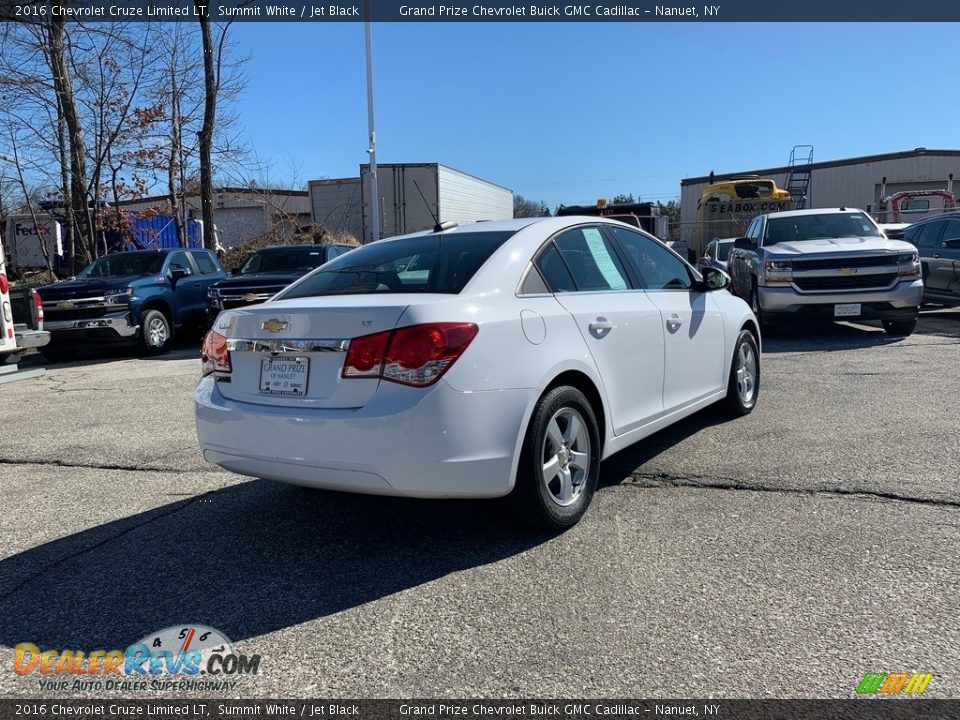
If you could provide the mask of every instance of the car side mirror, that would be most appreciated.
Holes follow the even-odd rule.
[[[703,267],[701,272],[702,278],[697,284],[700,291],[709,292],[725,289],[729,287],[731,283],[731,279],[729,275],[721,270],[711,266]]]
[[[171,268],[169,274],[171,280],[174,284],[180,280],[187,277],[191,276],[191,272],[189,269],[176,267],[177,268]]]
[[[756,245],[752,239],[745,237],[736,238],[734,242],[734,246],[736,249],[751,250],[756,249]]]
[[[949,249],[960,249],[960,238],[951,238],[943,241],[943,247]]]

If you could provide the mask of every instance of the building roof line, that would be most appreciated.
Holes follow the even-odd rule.
[[[915,148],[914,150],[880,154],[812,163],[809,167],[814,170],[863,164],[869,162],[874,162],[930,156],[945,157],[960,157],[960,150]],[[714,181],[724,181],[736,176],[751,174],[765,176],[790,172],[792,166],[781,166],[766,169],[714,174]],[[710,175],[681,179],[681,187],[705,183],[710,181]]]

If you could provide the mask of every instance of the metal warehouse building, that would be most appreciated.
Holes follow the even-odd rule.
[[[805,207],[810,208],[847,206],[875,212],[881,197],[881,186],[885,177],[885,195],[905,190],[934,190],[947,188],[951,176],[960,182],[960,150],[941,150],[917,148],[915,150],[812,163],[808,167],[810,171]],[[711,181],[711,176],[685,178],[681,183],[681,238],[690,242],[697,217],[698,202],[704,190]],[[797,167],[784,166],[714,175],[712,181],[717,182],[739,176],[752,175],[774,179],[778,186],[787,188],[790,174]]]

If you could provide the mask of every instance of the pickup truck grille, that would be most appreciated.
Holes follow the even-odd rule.
[[[100,318],[110,313],[114,313],[125,306],[103,306],[88,306],[79,308],[63,309],[58,309],[46,307],[44,311],[45,315],[45,321],[50,322]]]
[[[896,254],[886,254],[882,255],[836,259],[835,258],[808,260],[794,260],[792,264],[794,271],[821,270],[837,270],[845,268],[853,268],[895,266],[899,263]]]
[[[793,282],[796,287],[803,291],[821,291],[844,290],[875,289],[886,288],[893,284],[897,276],[896,272],[895,273],[871,274],[845,276],[807,277],[794,277]]]
[[[222,309],[229,309],[263,302],[279,292],[287,286],[285,285],[279,285],[266,287],[262,286],[247,288],[231,287],[220,290],[218,295],[219,305]]]

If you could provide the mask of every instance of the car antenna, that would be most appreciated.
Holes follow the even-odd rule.
[[[433,230],[433,232],[437,233],[457,227],[457,223],[449,221],[443,223],[439,222],[438,218],[434,213],[420,187],[416,180],[412,181],[421,196],[427,209],[435,223]]]

